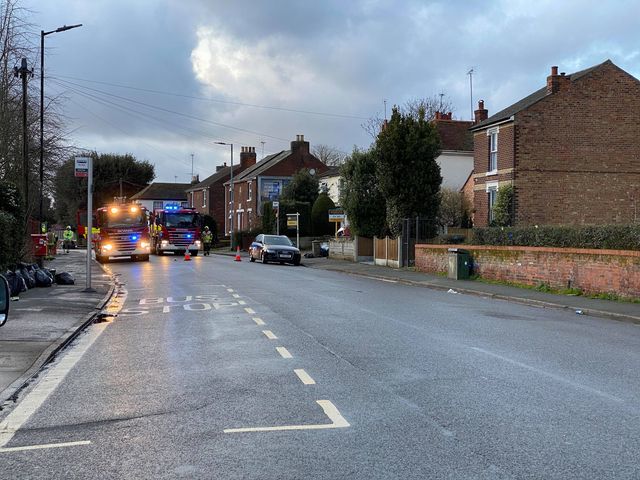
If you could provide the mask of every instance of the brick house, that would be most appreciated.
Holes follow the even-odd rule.
[[[191,185],[187,183],[176,183],[154,182],[149,185],[131,197],[131,200],[145,207],[150,212],[154,212],[165,207],[168,204],[177,204],[184,207],[188,206],[186,190]]]
[[[475,114],[476,123],[471,129],[474,139],[474,225],[487,226],[492,218],[491,207],[495,201],[497,190],[504,185],[514,185],[514,220],[516,225],[548,225],[571,224],[580,225],[614,223],[621,224],[637,222],[640,203],[640,81],[609,61],[569,75],[558,73],[558,67],[552,67],[546,86],[490,117],[481,100]]]
[[[248,230],[259,226],[263,202],[278,200],[283,188],[289,183],[294,173],[305,168],[316,174],[320,174],[327,170],[327,166],[311,153],[309,147],[309,142],[305,141],[303,135],[297,135],[296,140],[291,142],[291,150],[284,150],[266,157],[240,173],[234,180],[234,207],[229,211],[230,199],[230,181],[225,182],[225,187],[226,196],[225,200],[226,214],[225,232],[230,232],[230,217],[234,215],[233,224],[234,230]]]
[[[230,181],[231,168],[225,162],[224,165],[216,167],[216,172],[202,181],[196,184],[191,186],[186,190],[190,206],[196,209],[199,213],[211,216],[215,221],[219,232],[225,231],[225,182]],[[241,147],[240,158],[240,163],[233,166],[234,177],[238,175],[256,163],[256,155],[254,147]]]

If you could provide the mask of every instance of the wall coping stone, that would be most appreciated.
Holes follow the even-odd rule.
[[[429,249],[444,250],[451,248],[470,250],[483,250],[488,251],[495,250],[527,252],[553,253],[591,255],[603,255],[633,257],[640,257],[640,251],[632,250],[593,249],[550,247],[509,246],[491,245],[477,245],[455,244],[448,245],[432,244],[415,244],[416,249],[421,249],[425,250]]]

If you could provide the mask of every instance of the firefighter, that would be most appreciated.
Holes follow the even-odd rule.
[[[72,229],[71,231],[71,226],[68,225],[64,231],[63,236],[63,243],[64,253],[68,255],[73,239],[74,235]]]
[[[204,255],[206,256],[210,255],[210,251],[212,242],[213,240],[213,236],[208,226],[205,226],[203,232],[201,236],[202,244],[203,242]]]

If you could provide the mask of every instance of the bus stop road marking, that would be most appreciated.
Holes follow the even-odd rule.
[[[223,430],[224,433],[244,433],[261,432],[284,431],[312,430],[346,428],[350,426],[331,401],[327,400],[317,400],[316,402],[321,406],[324,412],[331,421],[329,424],[292,425],[283,426],[261,427],[232,428]]]

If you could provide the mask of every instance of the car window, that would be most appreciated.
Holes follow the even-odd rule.
[[[293,245],[289,239],[285,236],[265,236],[265,243],[271,245],[278,245],[291,246]]]

